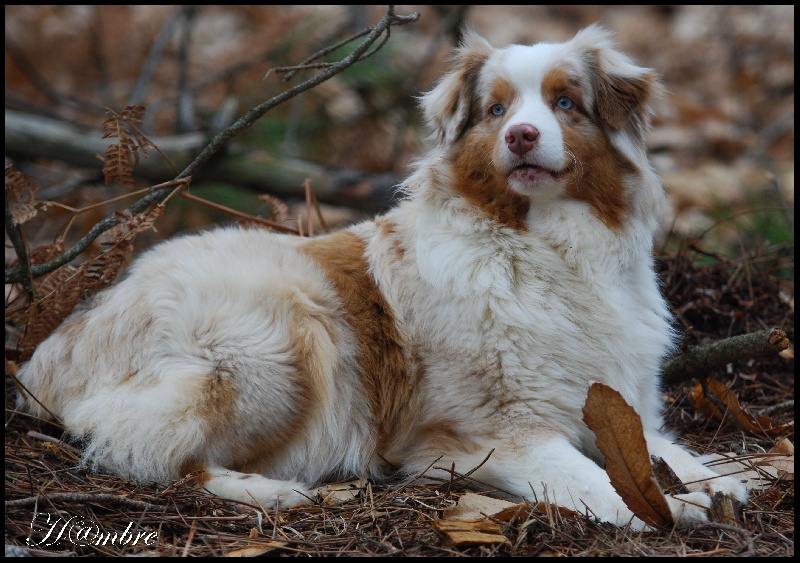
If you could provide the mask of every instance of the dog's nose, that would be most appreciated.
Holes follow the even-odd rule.
[[[512,125],[507,131],[505,135],[505,140],[510,150],[519,156],[523,156],[532,149],[540,134],[538,129],[532,125],[527,123]]]

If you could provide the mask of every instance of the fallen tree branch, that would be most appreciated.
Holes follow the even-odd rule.
[[[390,206],[397,186],[403,179],[395,174],[375,174],[345,168],[333,169],[310,161],[288,157],[279,157],[265,151],[230,143],[228,149],[208,163],[193,179],[194,184],[201,181],[219,181],[249,188],[281,198],[304,198],[304,180],[310,179],[317,198],[323,202],[354,207],[370,214],[384,210]],[[5,116],[5,153],[13,158],[52,158],[82,167],[97,167],[96,155],[105,153],[109,143],[108,139],[101,139],[102,131],[84,129],[65,121],[6,109]],[[205,138],[201,132],[163,137],[147,137],[180,169],[186,168],[203,145]],[[147,158],[135,168],[134,175],[156,184],[167,182],[176,176],[165,159]]]
[[[664,384],[671,384],[683,382],[695,377],[706,377],[710,371],[721,368],[732,362],[737,361],[776,354],[787,348],[790,344],[785,331],[773,328],[732,337],[695,347],[666,363],[662,372],[662,380]]]

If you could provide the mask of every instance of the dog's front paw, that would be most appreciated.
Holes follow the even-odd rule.
[[[679,527],[686,527],[709,522],[708,511],[712,504],[712,499],[708,494],[701,492],[691,492],[689,493],[674,495],[666,495],[666,499],[673,517],[675,524]]]
[[[735,477],[727,476],[721,476],[707,480],[708,492],[712,497],[716,493],[721,493],[726,496],[730,497],[739,503],[746,504],[748,499],[746,487],[743,482]]]
[[[706,469],[706,472],[702,475],[693,475],[694,479],[689,479],[684,481],[690,492],[700,492],[712,497],[718,493],[731,498],[741,504],[746,504],[748,496],[745,484],[740,480],[734,476],[722,476]]]
[[[717,476],[692,483],[687,483],[687,487],[691,492],[684,494],[666,495],[667,500],[676,525],[683,527],[709,522],[709,511],[723,513],[730,512],[731,516],[741,505],[747,503],[747,493],[745,485],[737,479],[732,477]],[[718,499],[719,494],[727,499]],[[725,506],[730,507],[725,510]]]

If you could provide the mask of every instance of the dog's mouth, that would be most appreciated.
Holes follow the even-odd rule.
[[[510,177],[521,182],[533,184],[545,181],[557,180],[566,170],[557,171],[541,166],[530,164],[521,164],[513,168],[510,174]]]

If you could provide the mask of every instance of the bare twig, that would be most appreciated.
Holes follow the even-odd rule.
[[[304,60],[300,64],[285,67],[281,67],[270,69],[265,76],[266,79],[272,72],[282,73],[286,73],[283,80],[288,82],[299,70],[327,68],[331,67],[335,63],[320,63],[312,64],[313,61],[329,53],[334,51],[340,47],[349,43],[360,37],[362,37],[370,32],[369,27],[356,33],[334,44],[321,49]]]
[[[95,503],[108,503],[122,505],[133,509],[163,512],[174,510],[176,508],[168,505],[158,505],[125,497],[109,494],[79,493],[52,493],[54,494],[43,495],[13,500],[9,500],[5,501],[5,508],[34,506],[45,498],[50,502]]]
[[[180,194],[180,198],[195,202],[213,209],[224,212],[231,215],[262,224],[272,229],[284,232],[299,234],[297,229],[294,229],[273,221],[242,213],[236,210],[223,205],[200,198],[184,191]]]
[[[28,431],[28,436],[43,441],[56,444],[64,449],[80,456],[82,452],[77,448],[57,438],[50,436],[32,430]]]

